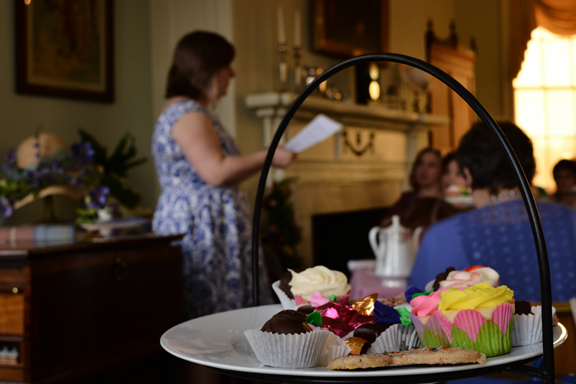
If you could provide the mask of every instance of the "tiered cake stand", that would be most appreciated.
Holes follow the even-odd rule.
[[[554,348],[564,342],[567,337],[566,329],[561,325],[552,327],[552,303],[549,264],[542,226],[529,183],[515,154],[503,133],[492,117],[470,92],[449,75],[428,63],[408,56],[389,53],[379,53],[359,56],[341,62],[321,74],[296,98],[283,119],[272,140],[260,177],[254,211],[252,242],[253,288],[254,307],[202,317],[181,324],[167,331],[161,338],[161,344],[169,352],[183,359],[210,367],[229,375],[261,381],[279,383],[369,383],[376,382],[397,383],[426,383],[464,378],[500,372],[517,373],[542,379],[548,384],[554,383]],[[247,329],[259,328],[274,314],[282,309],[279,305],[259,306],[258,272],[258,258],[260,215],[266,180],[274,153],[290,121],[299,107],[318,85],[333,75],[348,67],[374,61],[396,62],[417,68],[439,79],[465,100],[489,128],[505,153],[514,169],[532,228],[540,274],[543,332],[543,342],[532,346],[513,348],[510,354],[489,358],[486,364],[474,365],[396,368],[382,370],[352,371],[331,371],[326,368],[296,369],[286,369],[263,366],[255,357],[243,333]],[[543,367],[539,368],[524,365],[543,355],[544,360]]]

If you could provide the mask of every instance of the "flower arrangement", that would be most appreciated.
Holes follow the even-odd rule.
[[[263,199],[263,203],[262,207],[265,214],[264,224],[261,230],[261,239],[264,252],[271,253],[277,257],[285,268],[297,268],[302,266],[302,261],[299,255],[296,246],[301,242],[301,231],[296,223],[293,204],[289,199],[292,193],[288,179],[276,182],[276,180],[267,191]]]
[[[97,219],[97,211],[105,206],[111,197],[128,207],[135,207],[139,202],[140,198],[139,194],[126,185],[124,178],[128,169],[145,162],[145,158],[134,160],[136,153],[133,136],[127,133],[121,140],[110,157],[106,157],[106,150],[90,135],[80,128],[79,133],[81,139],[72,145],[65,154],[61,147],[49,153],[43,153],[42,143],[48,141],[60,143],[55,135],[35,133],[33,137],[34,158],[27,164],[18,164],[18,149],[9,149],[4,158],[5,162],[0,168],[0,217],[10,217],[16,209],[35,199],[55,194],[65,194],[75,197],[83,197],[83,207],[78,210],[78,222],[85,222]],[[28,149],[21,145],[22,150]]]

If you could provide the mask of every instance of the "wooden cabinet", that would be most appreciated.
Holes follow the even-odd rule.
[[[82,242],[73,244],[47,247],[38,247],[22,245],[0,247],[0,351],[5,346],[18,351],[18,359],[15,363],[0,359],[0,382],[48,383],[65,382],[83,382],[81,378],[86,378],[163,353],[159,341],[161,334],[181,321],[182,269],[181,248],[174,243],[182,236],[143,236],[103,242]]]

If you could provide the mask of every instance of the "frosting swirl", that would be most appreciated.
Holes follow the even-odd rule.
[[[291,291],[295,296],[297,295],[305,300],[310,301],[313,293],[317,291],[327,298],[333,295],[338,297],[346,294],[350,291],[351,287],[348,283],[346,275],[341,272],[331,270],[323,266],[316,266],[305,270],[299,273],[289,269],[292,274],[292,280],[290,281]]]
[[[450,288],[439,293],[441,299],[438,303],[438,307],[441,312],[452,310],[458,310],[495,307],[505,302],[513,303],[513,291],[506,286],[500,286],[496,288],[487,282],[483,282],[464,289],[454,288]]]
[[[438,311],[438,304],[441,299],[440,293],[447,290],[443,289],[431,293],[430,295],[421,295],[413,298],[410,302],[410,304],[412,307],[411,313],[417,316],[422,317],[430,315]]]
[[[462,271],[452,270],[445,279],[439,282],[439,288],[465,288],[482,282],[486,282],[495,287],[498,285],[499,279],[499,275],[496,271],[489,267],[474,266],[476,267],[470,267]]]

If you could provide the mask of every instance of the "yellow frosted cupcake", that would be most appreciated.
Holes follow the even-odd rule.
[[[513,291],[505,286],[494,287],[488,283],[480,283],[465,289],[452,288],[439,293],[438,311],[434,314],[442,328],[450,346],[471,349],[484,353],[487,357],[499,355],[510,352],[512,345],[512,335],[514,306]]]

